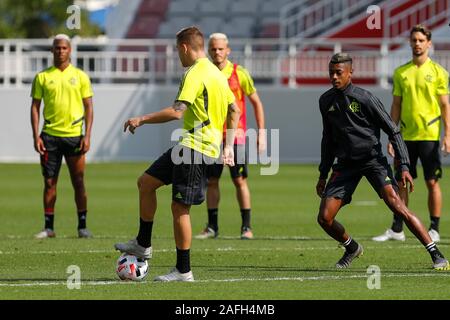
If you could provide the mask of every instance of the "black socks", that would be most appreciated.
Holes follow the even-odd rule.
[[[86,227],[86,222],[87,210],[83,210],[85,211],[79,211],[78,214],[78,229],[85,229]]]
[[[241,209],[242,224],[241,228],[242,230],[246,229],[250,229],[250,223],[251,209]]]
[[[437,232],[439,232],[439,222],[440,218],[438,217],[436,217],[430,216],[430,228],[428,229],[432,229],[436,231]]]
[[[425,246],[425,247],[429,253],[434,263],[437,259],[444,259],[444,257],[437,247],[435,243],[433,242],[431,242],[431,243]]]
[[[208,209],[208,227],[212,229],[216,232],[218,231],[218,209],[216,208],[211,208],[213,209]]]
[[[403,218],[399,215],[394,215],[394,219],[391,227],[392,231],[396,232],[397,233],[402,232],[403,228]]]
[[[54,216],[53,211],[51,214],[45,213],[44,217],[45,221],[45,225],[44,227],[45,229],[49,229],[53,230],[54,228]]]
[[[176,248],[177,256],[177,261],[176,266],[177,270],[181,273],[186,273],[190,271],[191,270],[190,263],[190,249],[183,250]]]
[[[137,243],[141,246],[147,248],[151,246],[151,239],[152,233],[153,221],[146,222],[140,218],[139,232],[137,238]]]
[[[352,239],[352,237],[349,237],[349,239],[343,243],[342,244],[345,248],[347,252],[351,253],[355,252],[358,248],[358,246],[357,242]]]

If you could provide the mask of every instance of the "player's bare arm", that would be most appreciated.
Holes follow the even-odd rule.
[[[39,130],[40,109],[41,101],[40,99],[32,99],[31,110],[31,122],[35,151],[42,155],[43,155],[46,149],[42,140],[40,137]]]
[[[162,123],[174,120],[178,120],[182,118],[184,114],[188,107],[186,102],[180,101],[176,101],[173,105],[165,108],[159,111],[147,114],[142,116],[131,118],[126,121],[124,125],[124,133],[128,129],[133,135],[136,129],[144,124]]]
[[[409,183],[409,192],[413,192],[414,190],[414,184],[413,179],[408,170],[404,170],[403,172],[402,170],[401,182],[402,180],[402,186],[400,187],[407,188]]]
[[[326,179],[319,179],[316,185],[316,192],[319,197],[321,197],[325,189],[326,183]]]
[[[93,106],[92,97],[88,97],[83,99],[83,103],[85,112],[85,134],[81,140],[80,147],[82,153],[86,153],[89,151],[90,147],[90,140],[92,127],[93,119]]]
[[[390,115],[394,123],[398,125],[400,121],[401,107],[402,97],[400,96],[393,96],[393,102],[392,102]],[[395,156],[395,152],[393,147],[391,143],[389,142],[387,146],[387,151],[389,155],[393,157]]]
[[[263,152],[266,148],[266,132],[265,123],[264,110],[263,105],[259,96],[256,91],[250,95],[248,97],[252,105],[254,110],[255,118],[258,129],[258,134],[257,138],[258,150],[259,153]]]
[[[227,124],[226,141],[223,153],[223,163],[226,165],[234,166],[234,152],[233,147],[235,136],[235,131],[237,127],[240,115],[240,111],[238,107],[234,102],[228,106],[227,120]]]
[[[385,110],[383,105],[379,99],[375,97],[370,97],[369,111],[373,112],[372,116],[374,119],[378,119],[378,124],[381,129],[388,135],[389,140],[392,144],[393,148],[395,151],[396,159],[399,163],[401,171],[409,171],[409,167],[410,163],[407,146],[406,146],[401,134],[400,129],[396,123],[392,119],[389,114]],[[407,181],[403,178],[404,185]]]
[[[441,109],[441,113],[444,126],[444,135],[441,148],[445,156],[447,156],[450,152],[450,111],[449,96],[447,95],[441,95],[443,96],[439,96],[439,102]]]

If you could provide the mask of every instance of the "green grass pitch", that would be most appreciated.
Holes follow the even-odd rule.
[[[121,282],[114,272],[118,253],[112,248],[115,242],[128,240],[136,235],[138,228],[138,197],[136,178],[148,167],[147,163],[113,164],[88,164],[86,174],[88,197],[88,226],[94,234],[94,239],[76,239],[76,213],[72,189],[66,167],[62,167],[58,189],[58,198],[55,213],[56,239],[36,240],[32,236],[43,228],[42,197],[42,179],[38,164],[0,164],[0,271],[0,299],[150,299],[155,300],[176,299],[231,299],[235,300],[256,299],[298,300],[311,299],[448,299],[450,295],[450,272],[437,272],[431,269],[431,261],[427,252],[407,229],[405,242],[374,243],[369,238],[384,231],[391,223],[391,214],[366,181],[362,181],[353,198],[352,204],[343,208],[337,217],[355,239],[365,247],[365,254],[354,262],[348,270],[335,270],[334,265],[344,251],[321,230],[316,221],[319,199],[315,194],[315,186],[318,176],[317,165],[282,165],[277,175],[261,176],[258,166],[251,166],[249,181],[252,198],[252,225],[255,235],[255,240],[245,241],[239,240],[240,216],[233,186],[226,170],[221,181],[222,195],[219,214],[220,236],[214,240],[192,240],[191,261],[196,283],[153,283],[152,278],[169,270],[175,263],[175,248],[172,232],[172,219],[170,209],[170,187],[160,188],[153,234],[154,257],[150,262],[150,272],[146,281],[141,283]],[[450,258],[450,199],[447,194],[450,189],[449,168],[444,168],[444,177],[441,181],[443,196],[443,214],[440,227],[442,240],[438,248]],[[421,174],[409,204],[428,228],[427,194]],[[206,221],[206,209],[205,204],[191,208],[191,218],[194,235],[201,231]],[[67,267],[77,265],[81,272],[81,289],[69,289]],[[369,265],[380,267],[380,289],[368,289],[372,274],[367,272]]]

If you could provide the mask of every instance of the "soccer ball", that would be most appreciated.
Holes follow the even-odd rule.
[[[130,281],[142,281],[147,275],[149,270],[149,266],[147,260],[141,259],[136,257],[136,256],[124,253],[118,258],[116,268],[116,272],[118,276],[121,280]]]

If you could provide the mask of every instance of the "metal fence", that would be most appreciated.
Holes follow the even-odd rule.
[[[410,60],[411,55],[407,39],[384,40],[362,39],[316,39],[288,40],[278,39],[234,39],[230,44],[232,49],[231,58],[234,62],[240,63],[250,71],[256,82],[281,86],[287,85],[293,87],[300,85],[317,83],[327,79],[329,58],[334,52],[347,51],[354,57],[354,79],[364,79],[371,83],[387,88],[394,68]],[[74,38],[72,42],[72,63],[86,71],[94,83],[120,84],[127,83],[149,83],[172,84],[178,82],[183,70],[178,58],[174,40],[156,39],[109,39],[105,38],[89,39]],[[45,39],[0,39],[0,87],[21,87],[31,82],[36,73],[52,65],[51,40]],[[433,39],[432,57],[446,69],[450,71],[450,39]]]

